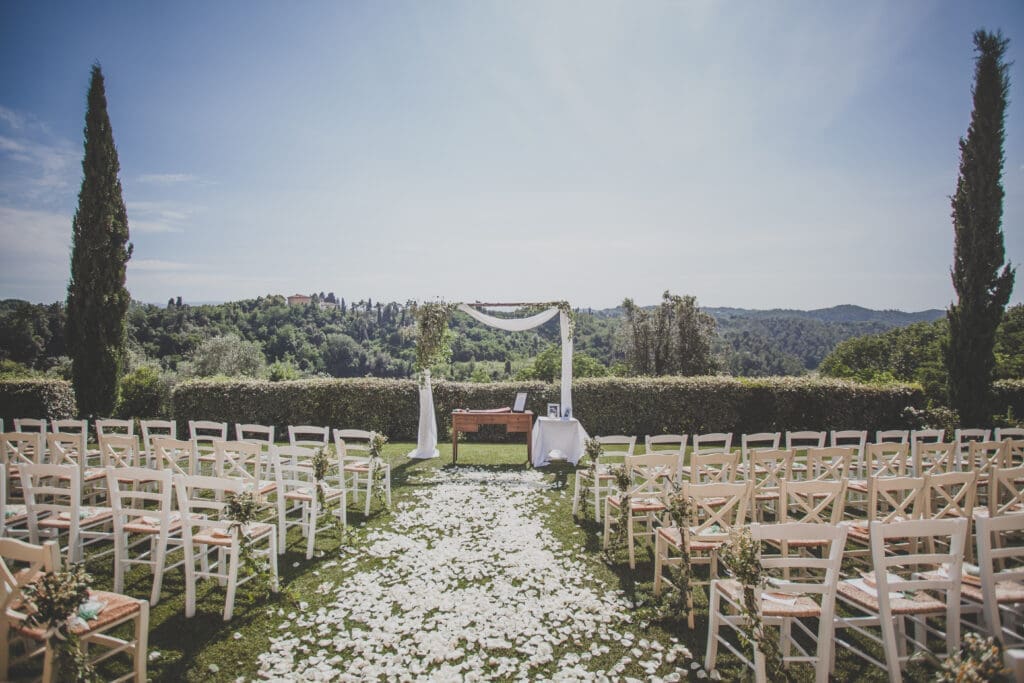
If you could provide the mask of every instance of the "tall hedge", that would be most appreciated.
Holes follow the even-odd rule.
[[[908,406],[921,407],[925,401],[920,387],[911,385],[869,386],[842,380],[801,378],[771,378],[746,380],[728,377],[591,378],[574,381],[574,413],[591,434],[653,434],[658,433],[728,431],[736,433],[804,429],[882,429],[906,426],[903,410]],[[310,424],[384,431],[394,440],[416,440],[418,413],[418,391],[414,381],[364,378],[281,382],[195,380],[178,385],[173,394],[173,413],[183,430],[190,418],[275,425],[283,436],[288,425]],[[434,384],[434,399],[441,439],[449,435],[453,408],[491,408],[510,405],[517,391],[529,391],[528,408],[543,416],[548,402],[559,402],[559,384],[524,382],[478,384],[442,382]],[[501,428],[480,435],[489,440],[503,440]]]
[[[1020,379],[1014,380],[999,380],[994,383],[993,388],[993,395],[995,408],[1002,414],[1005,414],[1007,410],[1012,408],[1013,414],[1017,419],[1024,418],[1024,380]]]
[[[77,412],[75,398],[71,384],[65,380],[47,379],[20,379],[18,380],[0,380],[0,416],[3,420],[5,429],[13,431],[13,420],[19,418],[65,419],[74,417]]]

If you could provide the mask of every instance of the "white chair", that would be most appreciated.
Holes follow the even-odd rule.
[[[664,566],[678,566],[687,556],[691,566],[702,564],[709,566],[710,581],[717,578],[717,552],[728,539],[732,531],[746,524],[748,504],[751,497],[752,481],[744,482],[701,484],[683,483],[681,494],[692,501],[691,519],[689,524],[682,527],[666,526],[659,527],[656,532],[654,579],[654,595],[660,595],[662,584],[672,585],[664,575]],[[695,623],[693,605],[692,587],[709,583],[690,579],[691,592],[686,598],[688,608],[688,627],[693,629]]]
[[[866,556],[870,551],[872,522],[894,523],[900,521],[920,519],[924,511],[923,494],[925,483],[925,477],[871,476],[867,482],[867,503],[866,518],[842,522],[851,527],[847,539],[851,544],[863,546],[864,551],[860,552],[852,549],[847,552],[848,557]],[[854,482],[850,482],[847,489],[852,488]]]
[[[134,420],[112,419],[97,419],[95,423],[98,441],[102,436],[117,435],[133,436],[135,434],[134,429]]]
[[[978,476],[978,483],[979,493],[984,495],[982,502],[987,504],[988,494],[988,488],[990,472],[993,468],[1006,467],[1008,463],[1006,442],[992,441],[973,441],[968,444],[967,470],[975,472]]]
[[[288,429],[290,446],[295,446],[311,448],[323,448],[328,445],[330,438],[330,431],[328,427],[314,426],[310,425],[294,426],[289,425]]]
[[[927,642],[927,632],[945,636],[947,655],[956,652],[960,645],[960,623],[959,619],[962,567],[968,520],[961,518],[874,522],[870,525],[872,574],[865,578],[841,581],[837,591],[839,600],[853,615],[835,617],[836,642],[857,656],[887,671],[891,683],[901,683],[902,667],[908,658],[905,647],[907,639],[918,648],[934,651]],[[881,644],[885,658],[884,663],[868,655],[862,644],[853,644],[839,637],[839,629],[854,628],[859,634]],[[890,554],[891,540],[910,540],[910,548],[919,548],[941,538],[948,551],[941,553],[911,551],[905,554]],[[926,622],[927,617],[945,617],[945,634]],[[914,621],[915,632],[912,638],[906,633],[905,620]],[[880,637],[867,630],[880,629]]]
[[[94,504],[100,503],[105,490],[98,484],[105,481],[106,473],[101,463],[90,464],[89,451],[82,450],[84,439],[82,435],[57,432],[46,435],[49,464],[66,465],[74,465],[81,469],[82,500]],[[100,452],[96,451],[97,457]]]
[[[172,420],[164,420],[150,419],[148,420],[140,420],[140,427],[142,435],[142,445],[143,453],[148,467],[156,467],[156,460],[152,444],[153,437],[165,437],[173,439],[177,439],[177,423]]]
[[[588,484],[590,471],[582,469],[577,471],[574,492],[573,506],[572,510],[574,516],[578,514],[583,490],[589,488],[588,495],[593,494],[594,516],[594,521],[600,523],[603,519],[603,505],[606,497],[617,490],[614,483],[615,479],[611,472],[611,467],[625,457],[633,455],[636,442],[636,436],[612,435],[594,437],[601,443],[603,451],[595,470],[596,480]],[[606,450],[605,446],[612,446],[616,448]]]
[[[112,511],[109,507],[93,506],[82,506],[81,501],[82,488],[80,469],[74,465],[25,464],[20,467],[20,472],[28,517],[29,536],[32,543],[38,543],[41,535],[45,533],[59,538],[62,533],[67,533],[67,554],[69,563],[83,560],[85,546],[108,540],[111,536]]]
[[[854,449],[853,462],[854,476],[858,478],[865,478],[864,469],[864,453],[866,448],[867,438],[867,431],[849,430],[832,430],[830,433],[829,445],[832,447],[846,447]]]
[[[6,464],[0,463],[0,537],[8,536],[12,537],[16,536],[27,539],[29,536],[27,512],[23,503],[8,503],[8,494],[9,482]]]
[[[747,480],[753,481],[751,505],[752,509],[752,518],[761,521],[765,520],[765,508],[770,506],[778,515],[781,487],[782,482],[792,478],[793,451],[784,450],[757,449],[750,452],[750,459],[748,463]]]
[[[194,442],[166,437],[157,436],[152,439],[153,454],[157,470],[169,470],[172,474],[191,475],[195,474],[197,466]]]
[[[963,589],[966,596],[981,603],[988,633],[1008,647],[1019,647],[1024,644],[1024,630],[1021,625],[1024,620],[1024,574],[1024,514],[1011,514],[992,517],[977,517],[977,554],[980,573],[980,586],[971,586],[966,579]],[[1008,623],[1004,624],[1003,611]],[[999,569],[1001,563],[1005,568]]]
[[[808,448],[806,458],[806,474],[808,479],[828,480],[837,481],[847,479],[853,470],[855,449],[847,447]]]
[[[90,453],[88,447],[89,430],[88,425],[88,420],[62,419],[53,419],[51,422],[52,431],[49,433],[67,436],[77,436],[80,442],[79,451],[91,455],[98,455],[98,452],[94,451]]]
[[[741,434],[741,450],[742,464],[744,468],[749,467],[750,461],[750,453],[754,450],[770,450],[774,451],[779,450],[781,439],[781,432],[768,433],[767,431],[762,433],[746,434]]]
[[[369,442],[374,433],[365,430],[347,429],[335,429],[333,434],[339,465],[339,486],[346,490],[346,501],[350,498],[357,503],[361,492],[364,497],[364,514],[369,515],[372,501],[374,479],[378,476],[378,470],[383,473],[379,476],[382,480],[386,505],[391,507],[391,465],[382,457],[375,459],[371,458]]]
[[[678,467],[678,457],[675,452],[667,455],[649,454],[625,457],[624,465],[633,484],[628,491],[606,497],[603,536],[603,547],[606,551],[610,543],[611,527],[619,521],[616,516],[624,505],[624,498],[628,495],[629,508],[626,512],[626,532],[630,568],[635,570],[635,540],[637,536],[654,536],[654,521],[668,509],[667,498],[671,490],[668,482],[676,480],[676,471]],[[637,523],[643,524],[646,529],[639,532],[635,529]]]
[[[277,530],[275,525],[255,521],[243,530],[238,524],[223,518],[228,494],[236,495],[244,492],[244,484],[239,480],[202,476],[179,475],[174,475],[174,485],[181,519],[185,555],[186,617],[194,617],[196,609],[196,578],[214,578],[227,586],[223,619],[228,622],[232,617],[237,587],[258,577],[254,574],[239,581],[238,573],[242,543],[251,544],[254,556],[262,555],[269,561],[271,574],[271,587],[276,593],[278,580],[277,559]],[[209,555],[216,552],[216,561],[210,564]],[[256,545],[266,545],[265,551],[259,552]],[[195,560],[201,559],[201,566],[197,570]]]
[[[955,444],[940,442],[921,442],[916,444],[912,444],[913,458],[912,472],[914,476],[924,476],[955,471]]]
[[[945,429],[927,429],[912,430],[910,439],[911,447],[911,458],[916,461],[918,447],[924,444],[934,444],[944,442]]]
[[[260,476],[263,479],[268,480],[272,479],[274,475],[270,468],[271,466],[270,451],[275,444],[275,427],[255,424],[235,424],[236,440],[258,444],[265,452],[264,462],[267,468]]]
[[[865,473],[868,478],[864,480],[858,479],[850,481],[849,489],[853,492],[866,493],[868,488],[868,479],[879,477],[903,477],[907,475],[908,469],[909,444],[885,443],[867,445],[865,461]]]
[[[330,511],[321,508],[317,490],[317,483],[312,462],[314,451],[294,445],[287,453],[288,457],[282,459],[278,448],[271,454],[276,480],[277,498],[278,554],[285,553],[287,530],[289,526],[299,526],[306,541],[306,560],[313,557],[318,527],[323,528],[319,520]],[[337,515],[342,525],[346,525],[346,491],[342,488],[329,487],[324,482],[323,489],[324,503],[329,506],[334,502],[338,503]],[[298,513],[298,519],[291,519],[290,515]],[[307,453],[300,454],[300,450]]]
[[[806,662],[813,665],[816,683],[827,683],[833,654],[833,642],[835,603],[846,530],[840,527],[825,527],[815,524],[788,523],[771,525],[751,524],[750,531],[753,540],[759,544],[769,542],[783,550],[777,555],[760,554],[761,565],[770,575],[782,569],[786,579],[773,579],[769,591],[755,586],[754,595],[759,618],[765,626],[778,626],[783,663]],[[768,681],[764,656],[754,642],[754,662],[750,660],[718,632],[724,626],[746,634],[746,619],[741,613],[744,599],[744,586],[734,579],[716,579],[711,582],[709,615],[710,619],[705,667],[709,671],[714,670],[717,657],[717,646],[721,643],[754,671],[755,682],[762,683]],[[788,554],[786,547],[797,546],[806,541],[823,541],[830,547],[826,558],[793,557]],[[813,655],[790,635],[794,625],[817,647]],[[814,574],[796,581],[790,580],[790,571],[795,567]],[[803,620],[817,621],[815,632]],[[789,655],[793,647],[799,651],[798,655]],[[731,608],[729,614],[724,610],[726,606]]]
[[[1016,427],[1012,427],[1010,428],[996,428],[994,431],[994,440],[999,441],[1003,441],[1007,439],[1017,440],[1024,439],[1024,428]]]
[[[108,468],[106,474],[113,518],[115,554],[114,565],[114,591],[119,593],[124,591],[124,575],[132,565],[148,566],[154,575],[149,603],[156,606],[160,598],[164,572],[184,564],[183,558],[174,564],[168,564],[168,552],[183,550],[181,514],[173,511],[173,476],[171,471],[132,467]]]
[[[968,521],[967,543],[964,550],[966,559],[971,561],[973,550],[969,543],[972,517],[974,513],[978,478],[977,472],[949,472],[925,475],[925,485],[921,493],[922,518],[929,519],[962,518]]]
[[[726,452],[691,453],[690,465],[682,468],[684,475],[688,475],[692,483],[719,483],[735,481],[740,468],[741,452]]]
[[[805,450],[809,448],[824,448],[827,435],[826,431],[787,431],[785,434],[785,446],[787,450]]]
[[[46,419],[28,418],[16,418],[14,421],[14,427],[16,432],[29,433],[39,433],[45,435],[47,432],[47,423]]]
[[[0,680],[7,680],[9,671],[9,637],[12,632],[28,641],[44,645],[28,648],[28,656],[44,655],[42,683],[52,683],[56,680],[54,659],[55,653],[46,642],[46,634],[43,627],[30,625],[27,620],[28,615],[21,610],[23,587],[39,579],[42,574],[60,570],[59,552],[55,544],[34,545],[13,539],[0,538],[0,597],[2,609],[0,616]],[[77,636],[89,662],[94,665],[122,652],[127,653],[131,659],[131,666],[128,672],[116,678],[106,679],[114,683],[132,680],[141,683],[146,682],[147,648],[149,625],[149,604],[117,593],[89,590],[89,600],[105,604],[104,608],[92,621],[77,620],[70,631]],[[130,639],[114,636],[113,632],[128,623],[132,623]],[[18,565],[28,565],[22,570],[17,570]]]
[[[212,471],[216,458],[214,454],[214,442],[219,441],[225,441],[228,437],[228,423],[222,422],[195,420],[189,420],[189,437],[192,442],[195,455],[195,474],[202,474],[203,464],[207,465],[207,472]]]
[[[681,451],[685,452],[687,444],[688,436],[684,434],[659,434],[657,435],[645,435],[645,451],[649,454],[655,454],[660,450]]]
[[[897,430],[880,430],[876,431],[875,443],[910,443],[910,430]]]
[[[111,467],[142,467],[142,454],[138,438],[133,435],[107,434],[99,438],[99,442],[101,463],[104,468]]]
[[[276,480],[263,478],[264,472],[272,472],[271,454],[264,451],[259,444],[242,441],[216,441],[214,445],[215,462],[214,467],[214,476],[225,478],[237,479],[243,482],[245,490],[252,491],[257,498],[258,503],[269,508],[266,504],[266,498],[276,491]]]
[[[1013,467],[1001,467],[993,468],[990,474],[990,478],[987,508],[975,509],[975,516],[984,515],[993,517],[1016,513],[1024,513],[1024,464]]]
[[[967,458],[969,451],[969,443],[972,441],[991,441],[991,430],[978,428],[969,428],[967,429],[956,429],[954,433],[954,442],[956,445],[956,461],[958,470],[963,468],[963,461]]]
[[[24,463],[33,464],[42,462],[42,455],[45,449],[43,440],[44,434],[37,432],[9,432],[0,434],[0,461],[7,466],[9,476],[17,476],[19,466]]]
[[[692,451],[691,455],[731,451],[733,434],[731,433],[708,433],[704,434],[694,434],[692,438]]]

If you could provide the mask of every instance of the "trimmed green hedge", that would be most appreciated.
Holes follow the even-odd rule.
[[[905,427],[904,407],[924,405],[923,391],[915,385],[874,386],[834,379],[790,378],[739,379],[729,377],[591,378],[574,381],[574,412],[591,434],[643,434],[724,431],[743,433],[805,429],[881,429]],[[368,379],[306,380],[284,382],[195,380],[178,385],[173,394],[173,414],[185,430],[189,419],[272,424],[285,436],[287,425],[312,424],[383,431],[393,440],[416,440],[418,416],[418,390],[413,380]],[[548,402],[559,402],[559,385],[538,382],[458,383],[440,381],[433,386],[440,439],[448,438],[453,408],[490,408],[510,405],[517,391],[529,391],[528,408],[542,416]],[[481,433],[479,439],[499,441],[505,439],[501,426]],[[521,434],[509,438],[521,441]]]
[[[3,419],[5,429],[13,430],[13,419],[20,418],[68,419],[75,416],[77,411],[74,393],[71,384],[65,380],[49,379],[19,379],[17,380],[0,380],[0,415]]]

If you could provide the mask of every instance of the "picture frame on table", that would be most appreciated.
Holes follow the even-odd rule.
[[[547,417],[556,419],[561,417],[560,404],[558,403],[547,403]]]
[[[512,410],[512,412],[519,413],[525,412],[525,409],[527,397],[527,392],[518,392],[516,396]]]

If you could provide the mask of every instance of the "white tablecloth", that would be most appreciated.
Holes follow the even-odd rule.
[[[566,460],[575,465],[584,454],[584,443],[589,437],[576,418],[566,420],[556,418],[540,417],[535,420],[532,435],[532,455],[534,467],[543,467],[555,459]]]

